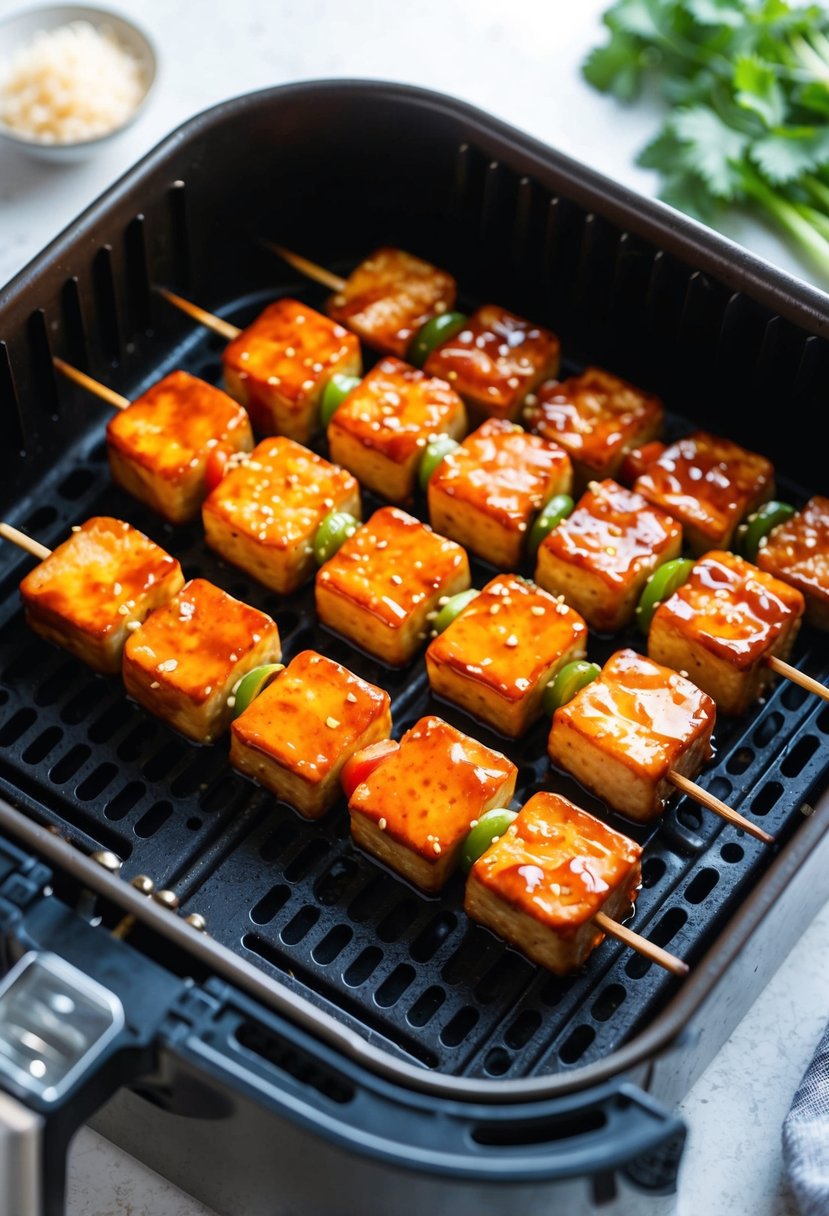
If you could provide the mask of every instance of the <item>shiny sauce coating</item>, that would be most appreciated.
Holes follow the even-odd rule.
[[[550,792],[541,792],[533,795],[501,838],[482,855],[472,869],[475,878],[506,902],[559,934],[573,933],[598,912],[612,893],[627,882],[633,899],[639,880],[640,846],[561,796]]]
[[[574,698],[555,712],[552,730],[565,723],[598,745],[616,760],[651,780],[661,780],[675,764],[683,752],[702,735],[710,731],[716,719],[716,708],[713,700],[682,675],[630,649],[617,651],[607,662],[599,677],[576,694]]]

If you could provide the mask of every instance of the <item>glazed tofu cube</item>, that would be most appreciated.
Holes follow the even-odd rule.
[[[247,413],[238,402],[217,388],[183,371],[174,371],[109,420],[106,433],[109,464],[113,480],[129,493],[145,502],[171,522],[180,524],[196,515],[206,494],[205,471],[210,452],[218,447],[229,453],[249,451],[253,445],[253,437]]]
[[[372,349],[405,358],[410,343],[421,326],[433,316],[451,309],[456,300],[456,284],[451,275],[401,249],[382,247],[362,262],[348,277],[343,288],[327,300],[326,310],[331,317],[354,332]]]
[[[491,416],[513,420],[518,418],[527,394],[543,381],[558,374],[560,359],[560,341],[554,333],[496,305],[485,305],[472,314],[466,327],[455,336],[434,349],[424,365],[427,373],[445,379],[462,396],[476,420]]]
[[[561,976],[577,970],[605,937],[593,919],[599,911],[617,920],[636,898],[641,881],[641,846],[555,793],[540,792],[531,797],[509,828],[474,864],[467,882],[464,905],[468,915],[497,934],[537,963]]]
[[[627,648],[614,654],[605,665],[600,676],[577,693],[572,700],[556,710],[548,742],[549,757],[618,812],[635,821],[647,822],[662,812],[674,788],[668,777],[672,771],[692,780],[711,755],[711,737],[717,712],[713,700],[687,678]]]
[[[805,601],[805,619],[818,629],[829,630],[829,498],[816,496],[811,498],[803,509],[790,519],[779,525],[761,543],[757,557],[757,564],[761,569],[796,588],[803,594]]]
[[[348,396],[335,413],[328,427],[329,452],[332,459],[355,474],[363,485],[391,502],[404,503],[413,498],[417,483],[420,460],[426,446],[436,435],[448,435],[458,440],[466,432],[466,412],[462,399],[444,382],[430,376],[390,356],[378,363]]]
[[[100,673],[114,675],[120,671],[123,647],[130,635],[151,612],[177,593],[185,582],[178,561],[129,524],[109,517],[93,517],[72,531],[71,535],[22,580],[20,587],[27,623],[36,633],[62,647]]]
[[[273,437],[259,443],[249,459],[226,474],[202,505],[202,515],[207,543],[222,556],[280,594],[290,594],[311,577],[315,570],[313,542],[320,523],[331,510],[343,510],[360,519],[361,509],[359,485],[353,476],[305,447],[286,437]]]
[[[508,804],[514,792],[517,770],[514,764],[499,752],[486,747],[435,716],[424,717],[402,736],[399,748],[384,759],[353,792],[349,804],[353,840],[421,889],[433,893],[443,886],[457,866],[461,845],[472,824],[487,810]]]
[[[696,562],[687,581],[672,596],[658,606],[652,620],[648,638],[648,653],[657,661],[684,671],[716,701],[719,710],[726,714],[740,714],[762,696],[775,677],[766,660],[770,655],[787,660],[800,626],[805,605],[801,592],[730,552],[712,551]]]
[[[192,579],[170,601],[149,616],[143,626],[128,639],[123,656],[123,676],[126,690],[139,704],[194,741],[211,744],[229,725],[233,711],[233,691],[241,678],[258,665],[278,661],[282,655],[277,624],[264,613],[240,601],[203,579]]]
[[[563,450],[503,419],[488,419],[439,464],[428,484],[428,505],[432,525],[441,533],[451,537],[497,567],[514,570],[523,563],[527,534],[537,513],[557,493],[569,493],[572,485],[572,472],[569,458]]]
[[[339,776],[344,763],[359,749],[389,736],[391,729],[390,699],[386,691],[366,682],[335,662],[310,650],[299,653],[232,724],[230,763],[310,819],[321,817],[340,798]]]
[[[550,532],[538,549],[536,582],[552,594],[561,595],[582,614],[590,626],[600,632],[613,632],[630,623],[647,578],[660,565],[679,556],[682,545],[682,528],[669,514],[650,505],[640,494],[626,489],[611,480],[591,484],[572,513]]]
[[[587,626],[579,614],[525,580],[513,575],[498,575],[482,591],[429,646],[426,652],[426,667],[432,691],[458,705],[503,734],[515,738],[525,733],[541,714],[543,690],[567,662],[586,657]]]
[[[533,431],[565,449],[572,460],[577,486],[581,491],[592,479],[617,478],[626,453],[660,436],[665,411],[660,399],[599,368],[589,367],[581,374],[560,382],[551,381],[539,387],[536,403],[527,409],[527,422]]]
[[[430,621],[442,597],[449,597],[471,585],[468,558],[461,546],[441,536],[415,518],[396,507],[386,507],[379,510],[343,544],[342,548],[318,571],[316,582],[316,607],[320,621],[366,651],[395,667],[409,663],[428,635]]]
[[[682,523],[686,540],[694,554],[698,556],[712,548],[729,548],[738,524],[774,493],[774,471],[770,461],[726,439],[699,431],[669,446],[636,480],[634,488],[653,504],[661,508]]]
[[[224,375],[228,392],[246,408],[257,431],[263,435],[281,434],[306,443],[319,431],[319,403],[325,386],[334,374],[360,375],[362,364],[358,338],[341,326],[308,306],[290,298],[285,298],[272,303],[237,337],[228,344],[223,355]]]

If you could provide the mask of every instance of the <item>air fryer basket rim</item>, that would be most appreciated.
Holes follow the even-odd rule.
[[[496,142],[506,164],[516,146],[536,163],[539,181],[562,177],[570,195],[587,206],[599,205],[605,214],[657,243],[664,250],[714,274],[735,291],[745,291],[812,332],[829,338],[829,293],[764,260],[741,245],[656,198],[644,196],[563,153],[526,132],[459,98],[423,87],[369,78],[320,78],[254,90],[220,102],[183,121],[122,174],[14,276],[0,292],[0,305],[7,294],[15,294],[44,264],[59,258],[62,251],[74,243],[81,229],[91,230],[99,215],[105,213],[144,176],[171,155],[177,146],[221,123],[227,117],[268,104],[300,100],[306,95],[342,95],[343,100],[374,92],[379,102],[385,99],[460,119],[489,145]]]
[[[10,302],[35,285],[39,275],[61,261],[63,253],[85,237],[93,238],[97,222],[147,175],[174,158],[177,146],[234,115],[266,103],[276,106],[309,96],[386,98],[410,107],[442,112],[462,122],[507,163],[516,151],[532,162],[540,182],[564,181],[569,195],[654,241],[697,268],[710,271],[736,291],[746,291],[811,332],[829,336],[829,295],[769,266],[739,246],[656,201],[644,198],[466,103],[429,90],[380,81],[319,80],[281,86],[242,95],[201,112],[178,127],[108,189],[10,282],[1,302]],[[824,796],[817,812],[782,849],[761,882],[719,934],[668,1005],[643,1032],[604,1059],[563,1074],[490,1081],[433,1073],[400,1060],[353,1034],[337,1020],[253,967],[248,968],[258,983],[257,998],[297,1020],[373,1072],[435,1096],[490,1102],[516,1102],[567,1093],[621,1075],[666,1052],[738,954],[822,836],[820,811],[829,813],[829,797]],[[106,894],[166,935],[177,922],[162,916],[146,901],[129,904],[132,892],[61,841],[13,812],[0,814],[2,826],[69,871],[106,889]],[[199,952],[227,979],[251,990],[240,968],[230,977],[221,950],[209,939],[198,939]]]

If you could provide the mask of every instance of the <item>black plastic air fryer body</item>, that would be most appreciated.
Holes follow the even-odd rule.
[[[316,624],[311,590],[277,598],[206,550],[198,523],[173,529],[110,485],[103,439],[106,407],[53,375],[51,355],[59,355],[131,398],[175,366],[219,381],[221,341],[176,311],[153,290],[164,285],[241,325],[280,292],[322,305],[322,289],[295,279],[260,241],[270,237],[342,272],[382,242],[407,247],[455,273],[467,306],[492,299],[557,330],[568,369],[600,364],[664,396],[672,436],[700,424],[774,458],[780,496],[798,502],[826,488],[822,446],[810,441],[827,384],[827,299],[656,203],[641,199],[463,104],[429,93],[387,84],[324,82],[277,89],[231,101],[186,124],[116,185],[10,285],[0,302],[1,515],[49,547],[92,513],[127,518],[179,557],[189,577],[200,573],[276,616],[288,657],[311,645],[391,691],[396,734],[432,711],[515,757],[521,802],[537,788],[557,788],[643,842],[645,871],[634,927],[692,964],[682,982],[607,940],[578,975],[557,980],[464,918],[460,877],[438,898],[426,898],[352,848],[344,807],[310,824],[229,769],[225,744],[198,749],[129,702],[119,681],[100,678],[25,630],[16,585],[34,560],[6,543],[0,546],[0,968],[0,1214],[34,1216],[62,1211],[65,1145],[84,1119],[223,1214],[358,1216],[375,1213],[493,1216],[652,1210],[670,1204],[685,1132],[673,1109],[773,973],[825,897],[829,708],[793,685],[782,685],[743,719],[717,723],[717,754],[700,781],[777,837],[772,849],[680,799],[654,827],[631,827],[547,765],[543,724],[517,746],[430,697],[421,659],[402,673],[385,668]],[[826,682],[829,658],[825,637],[803,630],[794,661]],[[130,880],[142,874],[178,896],[178,911],[141,894]],[[590,640],[597,659],[639,637]],[[185,921],[193,912],[207,916],[207,936]],[[475,566],[478,587],[492,572]]]

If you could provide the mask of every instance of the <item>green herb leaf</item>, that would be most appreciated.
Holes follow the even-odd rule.
[[[779,126],[785,119],[785,100],[774,70],[770,65],[762,62],[755,56],[743,56],[735,62],[733,78],[736,100],[739,105],[757,114],[768,127]]]
[[[734,29],[740,29],[746,19],[741,5],[737,5],[731,0],[685,0],[685,8],[697,23],[703,26],[724,26]]]
[[[617,33],[606,46],[596,48],[589,56],[582,68],[583,74],[590,84],[602,92],[610,92],[621,100],[626,102],[634,100],[640,92],[642,71],[641,58],[641,51],[637,42]]]
[[[829,129],[816,130],[806,134],[798,133],[796,129],[788,130],[783,129],[756,141],[751,150],[752,159],[769,181],[776,186],[792,182],[805,173],[829,165]]]
[[[716,198],[729,199],[733,197],[740,180],[735,170],[745,151],[748,141],[747,137],[724,123],[714,111],[706,107],[698,106],[681,111],[673,120],[673,129],[679,139],[685,143],[684,158],[686,165],[692,165]]]

